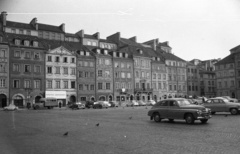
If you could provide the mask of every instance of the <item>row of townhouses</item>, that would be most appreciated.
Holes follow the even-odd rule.
[[[114,100],[118,101],[141,100],[148,100],[153,99],[157,101],[169,97],[177,97],[202,96],[213,97],[217,95],[217,88],[215,72],[215,64],[220,60],[214,60],[202,61],[195,59],[189,62],[182,59],[172,53],[172,49],[166,41],[162,43],[155,39],[138,44],[136,36],[129,38],[122,38],[120,31],[101,40],[99,32],[90,35],[81,30],[74,34],[65,32],[65,24],[57,26],[39,23],[35,17],[28,23],[22,23],[7,20],[7,13],[2,11],[0,21],[0,107],[13,103],[19,106],[26,106],[27,102],[33,103],[37,102],[44,97],[53,97],[57,98],[59,103],[65,105],[70,102],[95,100]]]

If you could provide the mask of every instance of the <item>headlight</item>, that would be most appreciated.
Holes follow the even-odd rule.
[[[202,114],[202,111],[201,110],[197,110],[197,111],[198,114]]]

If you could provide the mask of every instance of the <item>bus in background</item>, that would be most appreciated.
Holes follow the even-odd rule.
[[[56,98],[41,98],[39,102],[34,104],[33,105],[33,109],[38,110],[36,109],[46,108],[47,106],[48,109],[52,109],[54,107],[58,107],[58,103]]]

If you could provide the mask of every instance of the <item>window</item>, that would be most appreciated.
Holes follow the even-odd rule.
[[[17,80],[13,80],[13,88],[19,88],[19,82],[21,81]]]
[[[90,67],[94,67],[94,63],[92,62],[88,63],[90,64]]]
[[[63,81],[64,85],[64,89],[68,89],[68,81]]]
[[[15,29],[11,29],[11,30],[12,33],[16,33],[16,30]]]
[[[121,78],[125,78],[125,72],[121,72]]]
[[[140,85],[139,87],[139,83],[136,83],[136,88],[139,89]]]
[[[89,85],[87,84],[85,84],[85,89],[83,90],[89,90]]]
[[[52,56],[48,56],[47,59],[48,62],[52,62]]]
[[[90,85],[90,90],[94,90],[94,85]]]
[[[33,41],[33,47],[38,47],[38,42],[37,41]]]
[[[131,73],[127,73],[127,78],[131,78]]]
[[[105,77],[110,78],[111,76],[110,75],[110,71],[105,71]]]
[[[102,84],[103,83],[98,83],[98,89],[101,90],[103,89]]]
[[[87,41],[87,45],[91,45],[91,42],[89,41]]]
[[[60,81],[55,81],[56,83],[56,89],[60,89]]]
[[[29,30],[27,30],[27,35],[31,35],[31,31]]]
[[[34,58],[36,59],[40,59],[40,53],[34,53]]]
[[[19,31],[19,34],[23,34],[23,30],[21,28]]]
[[[34,70],[36,73],[40,73],[41,72],[40,68],[41,70],[41,67],[37,65],[37,67],[35,64]]]
[[[36,89],[40,89],[40,80],[34,80],[34,88]]]
[[[162,84],[160,83],[158,83],[158,89],[162,89]]]
[[[47,88],[52,88],[52,81],[48,80],[47,83]]]
[[[106,89],[109,90],[110,90],[110,83],[106,83]]]
[[[71,58],[71,63],[75,63],[75,58]]]
[[[127,64],[127,68],[130,69],[131,69],[131,65],[129,64]]]
[[[5,50],[1,50],[0,52],[0,56],[1,58],[5,58],[6,56],[6,51]]]
[[[83,72],[82,71],[78,71],[80,72],[78,73],[80,78],[83,77]]]
[[[27,40],[24,41],[24,46],[29,46],[29,41]]]
[[[89,72],[85,72],[85,78],[88,78],[89,76]]]
[[[76,84],[75,85],[75,81],[71,81],[71,88],[74,89]]]
[[[21,55],[20,51],[15,51],[14,53],[14,57],[20,57],[20,53]]]
[[[6,68],[5,64],[0,64],[0,72],[6,72]]]
[[[174,90],[176,91],[177,90],[177,86],[175,84],[174,86]]]
[[[0,42],[4,41],[3,40],[3,37],[1,35],[0,37]]]
[[[161,79],[161,74],[158,74],[158,79]]]
[[[25,58],[30,58],[30,52],[25,52]]]
[[[55,68],[56,71],[55,74],[60,74],[60,68],[61,67],[57,66]]]
[[[171,92],[172,88],[172,85],[169,85],[169,89]]]
[[[52,74],[52,67],[47,67],[47,72],[48,74]]]
[[[15,45],[20,45],[20,40],[16,39],[15,40]]]
[[[110,65],[110,60],[108,59],[105,60],[105,65]]]
[[[96,42],[92,42],[92,46],[97,46],[97,43]]]
[[[24,88],[31,88],[31,84],[30,80],[24,80]]]
[[[24,65],[24,72],[30,72],[30,65]]]
[[[55,62],[60,62],[60,59],[57,55],[55,58]]]
[[[76,71],[75,68],[71,68],[71,75],[76,75]]]
[[[78,66],[82,67],[83,65],[83,61],[79,61]]]
[[[68,73],[68,69],[69,68],[65,67],[63,69],[64,72],[63,72],[66,76]]]
[[[153,73],[153,79],[156,79],[156,73]]]
[[[115,62],[114,67],[117,68],[119,67],[119,63],[117,62]]]
[[[98,70],[98,77],[102,77],[103,76],[102,71],[103,70]]]
[[[147,88],[150,89],[150,83],[147,83]]]
[[[125,64],[123,63],[121,63],[121,68],[124,68],[125,66]]]
[[[66,63],[68,62],[68,58],[66,57],[64,57],[63,62]]]
[[[0,86],[1,88],[6,87],[6,80],[4,79],[0,79]]]
[[[83,84],[79,84],[79,90],[83,90]]]

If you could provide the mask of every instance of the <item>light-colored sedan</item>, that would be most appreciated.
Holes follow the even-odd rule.
[[[139,100],[138,102],[139,106],[146,106],[148,104],[144,102],[145,101]]]
[[[11,105],[4,107],[4,110],[7,111],[11,111],[18,110],[18,107],[13,104],[9,104]]]
[[[136,100],[132,100],[132,101],[126,103],[127,108],[128,107],[131,106],[131,107],[135,106],[139,106],[139,104]]]
[[[148,100],[147,105],[148,105],[152,106],[156,104],[157,103],[153,100]]]

